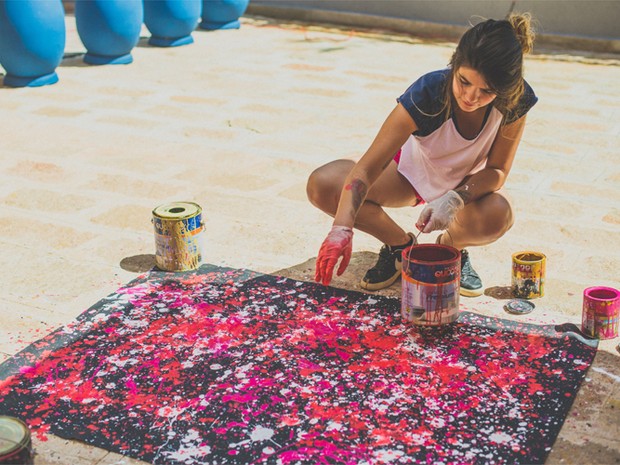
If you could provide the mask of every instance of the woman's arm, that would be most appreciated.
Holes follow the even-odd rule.
[[[353,228],[356,216],[364,201],[370,188],[411,134],[417,130],[417,126],[407,111],[401,104],[397,104],[383,124],[374,140],[366,152],[353,168],[346,179],[341,195],[334,221],[334,225],[343,226]]]
[[[485,168],[478,172],[466,178],[464,182],[455,189],[465,204],[469,203],[485,195],[498,190],[503,186],[511,168],[525,127],[526,116],[525,115],[516,121],[500,128],[491,148]]]

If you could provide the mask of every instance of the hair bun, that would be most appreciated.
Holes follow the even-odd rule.
[[[533,50],[533,46],[535,37],[535,33],[532,26],[532,19],[530,13],[511,13],[507,19],[511,25],[521,45],[524,55],[529,53]]]

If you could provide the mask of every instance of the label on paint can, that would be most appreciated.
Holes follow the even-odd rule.
[[[460,267],[460,255],[459,251],[451,247],[435,244],[425,244],[408,247],[403,252],[401,317],[407,322],[423,326],[437,326],[451,323],[457,320],[459,315]]]
[[[546,266],[546,256],[542,253],[530,251],[522,251],[512,255],[512,293],[514,297],[521,299],[531,299],[544,296],[544,289]]]
[[[159,206],[153,210],[153,221],[155,235],[156,257],[156,263],[159,268],[166,271],[186,271],[196,269],[202,261],[202,234],[203,230],[202,213],[202,207],[192,202],[176,202]]]
[[[430,285],[413,280],[408,275],[403,275],[402,282],[402,298],[401,313],[403,318],[407,321],[415,324],[429,326],[437,326],[454,322],[458,319],[459,313],[459,283],[453,281],[448,283],[437,285]]]
[[[582,331],[588,336],[599,339],[612,339],[619,336],[620,314],[620,291],[614,288],[598,286],[585,289],[583,295],[582,324]]]

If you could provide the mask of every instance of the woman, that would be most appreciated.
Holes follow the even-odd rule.
[[[368,290],[378,290],[389,286],[400,277],[402,250],[417,241],[414,235],[405,231],[386,214],[382,207],[402,207],[426,204],[416,223],[417,230],[426,233],[443,230],[437,241],[461,250],[461,295],[476,296],[482,294],[482,282],[472,267],[466,247],[484,245],[497,241],[513,224],[511,205],[500,191],[509,173],[525,126],[526,114],[538,99],[523,77],[523,56],[531,51],[534,37],[529,14],[512,14],[505,20],[487,20],[471,28],[462,36],[447,69],[431,72],[418,79],[397,100],[397,105],[386,119],[368,150],[357,163],[347,160],[337,160],[315,170],[308,179],[307,194],[313,204],[334,218],[333,226],[320,248],[316,266],[315,280],[328,286],[338,260],[343,257],[336,273],[342,275],[351,257],[353,228],[366,232],[384,243],[375,266],[367,271],[361,282],[361,287]]]

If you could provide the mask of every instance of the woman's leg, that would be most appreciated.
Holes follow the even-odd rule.
[[[384,211],[382,207],[401,207],[415,205],[416,201],[415,191],[409,183],[397,170],[397,164],[392,161],[369,190],[368,194],[357,215],[354,227],[369,234],[388,245],[398,245],[403,244],[410,240],[410,236]],[[336,160],[318,168],[310,175],[307,185],[307,194],[311,203],[332,217],[335,215],[340,197],[346,178],[355,164],[352,160]]]
[[[487,195],[465,206],[457,215],[455,220],[441,237],[440,242],[446,245],[450,245],[460,250],[469,246],[480,246],[494,242],[504,235],[513,225],[513,217],[511,205],[505,196],[498,192]]]
[[[456,219],[444,233],[440,236],[438,242],[445,245],[453,246],[462,252],[461,261],[460,295],[474,297],[482,294],[483,290],[482,280],[477,272],[473,269],[469,255],[464,247],[485,245],[494,242],[502,236],[509,230],[513,223],[512,209],[508,200],[500,193],[496,192],[487,195],[465,206],[457,215]]]

